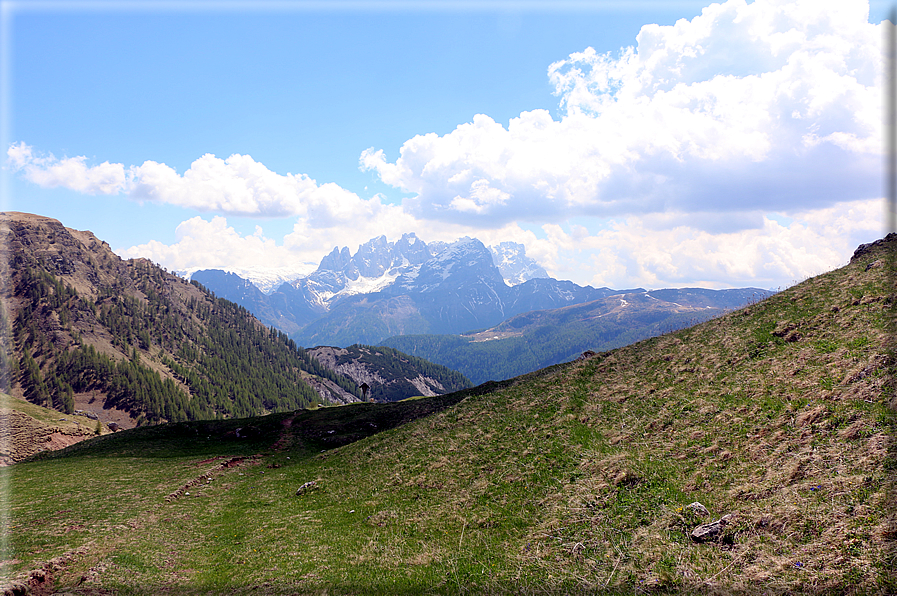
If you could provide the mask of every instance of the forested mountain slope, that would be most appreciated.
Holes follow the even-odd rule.
[[[56,220],[28,214],[6,213],[0,215],[3,255],[0,261],[7,334],[4,344],[7,365],[2,387],[35,403],[69,413],[76,409],[94,410],[107,421],[119,421],[125,427],[140,423],[254,415],[268,412],[297,409],[317,403],[356,401],[360,393],[354,382],[321,366],[283,333],[263,326],[246,309],[214,296],[199,285],[186,282],[143,259],[123,261],[91,233],[67,229]]]
[[[487,330],[459,335],[407,335],[388,338],[382,344],[462,372],[476,384],[491,380],[506,379],[575,358],[587,351],[606,351],[658,335],[702,322],[744,305],[760,301],[773,293],[756,288],[717,290],[696,288],[624,291],[600,299],[556,309],[532,311],[512,317]]]

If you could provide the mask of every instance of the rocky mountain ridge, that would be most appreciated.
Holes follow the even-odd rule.
[[[315,270],[316,266],[308,263],[300,263],[293,267],[279,267],[275,268],[255,267],[241,267],[225,266],[220,269],[211,269],[207,267],[194,267],[173,271],[178,275],[188,280],[198,271],[207,271],[214,270],[236,275],[253,285],[265,295],[271,294],[284,284],[292,283],[308,275]]]
[[[460,312],[454,307],[436,316],[438,328],[448,321],[451,328],[461,330],[471,323],[475,326],[497,321],[492,311],[502,314],[508,291],[528,294],[527,290],[512,290],[530,279],[547,278],[544,269],[526,255],[524,245],[506,242],[489,249],[477,239],[463,238],[454,243],[434,242],[427,244],[410,232],[395,242],[388,242],[384,235],[364,243],[353,256],[348,247],[336,247],[322,259],[317,269],[309,275],[284,284],[272,293],[252,292],[245,278],[238,278],[218,270],[195,271],[191,277],[219,295],[247,307],[264,322],[296,337],[302,345],[334,343],[337,336],[342,344],[376,341],[377,334],[361,334],[346,342],[343,337],[314,332],[302,333],[303,328],[331,315],[342,303],[357,304],[359,296],[374,297],[361,303],[367,305],[381,298],[400,298],[387,305],[372,305],[373,310],[407,311],[415,313],[411,318],[385,326],[387,336],[393,333],[432,330],[431,314],[419,312],[418,298],[433,291],[446,291],[463,300],[465,294],[472,293],[465,305],[467,313]],[[423,298],[425,304],[434,300]],[[382,317],[368,312],[367,316]]]
[[[359,386],[367,385],[367,394],[371,401],[397,401],[417,396],[432,397],[471,387],[470,381],[455,371],[400,352],[390,348],[359,345],[353,345],[347,348],[321,346],[308,350],[323,366],[351,379]]]
[[[362,245],[354,256],[347,248],[336,248],[323,259],[315,272],[266,296],[238,277],[214,271],[198,272],[193,276],[218,294],[243,305],[266,323],[287,332],[301,346],[347,346],[355,344],[402,346],[423,357],[416,340],[394,340],[398,336],[432,336],[469,334],[474,330],[491,329],[520,315],[606,300],[613,295],[631,295],[631,307],[617,323],[617,335],[640,339],[658,331],[658,305],[667,304],[666,315],[683,319],[685,311],[697,309],[691,317],[696,322],[771,294],[756,288],[716,291],[697,288],[652,290],[596,288],[550,278],[536,262],[526,257],[524,245],[507,242],[489,248],[475,238],[463,238],[453,243],[425,243],[409,233],[393,244],[381,236]],[[581,334],[572,345],[551,347],[552,357],[533,360],[544,366],[575,356],[576,348],[589,349],[612,345],[606,332],[590,339]],[[505,367],[503,355],[488,363],[518,375],[533,368]],[[424,356],[456,368],[462,355],[453,354],[451,364],[435,351]],[[471,368],[462,369],[473,379],[494,378],[485,369],[475,373]],[[607,317],[613,301],[595,307],[601,312],[587,317]],[[546,326],[538,335],[550,342],[552,335],[567,335],[567,330],[552,334]],[[543,321],[554,320],[556,325],[571,325],[570,314],[563,320],[546,315]],[[624,320],[641,328],[626,334]],[[440,345],[458,345],[455,340],[439,340]],[[498,337],[521,335],[504,331]],[[681,324],[671,319],[668,326],[677,327]],[[583,326],[596,327],[587,321]]]
[[[216,271],[199,271],[192,276],[219,295],[243,305],[266,323],[287,332],[301,345],[350,345],[354,343],[374,344],[392,335],[427,333],[456,333],[494,325],[511,316],[532,310],[558,307],[600,298],[619,291],[606,288],[596,289],[550,278],[536,262],[526,256],[523,244],[504,243],[490,249],[477,239],[465,238],[453,243],[426,243],[407,233],[397,243],[389,243],[383,235],[363,244],[354,256],[345,248],[336,248],[324,258],[315,272],[266,296],[247,287],[247,281]]]
[[[512,286],[521,284],[531,279],[544,278],[550,277],[546,270],[534,260],[525,256],[525,248],[523,244],[506,241],[489,247],[492,254],[494,263],[501,273],[508,285]]]

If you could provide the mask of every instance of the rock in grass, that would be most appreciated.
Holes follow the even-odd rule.
[[[709,516],[709,512],[704,505],[699,502],[694,502],[686,506],[686,509],[692,510],[696,514],[703,516]]]
[[[21,581],[13,581],[12,583],[1,588],[0,596],[26,596],[30,591],[29,585]]]
[[[718,540],[722,534],[725,527],[734,516],[730,513],[717,520],[710,523],[697,526],[691,533],[691,538],[696,542],[705,542]]]
[[[310,481],[305,483],[298,488],[296,492],[296,496],[300,496],[318,488],[316,481]]]

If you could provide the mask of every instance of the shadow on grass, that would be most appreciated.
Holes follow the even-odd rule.
[[[298,455],[311,455],[351,443],[452,407],[469,396],[485,394],[509,385],[511,381],[491,382],[450,394],[408,401],[385,403],[358,403],[342,406],[277,413],[265,416],[239,419],[193,421],[135,428],[90,439],[60,450],[40,452],[24,461],[36,461],[70,457],[186,457],[241,456],[287,450]]]

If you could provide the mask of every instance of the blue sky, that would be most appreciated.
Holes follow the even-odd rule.
[[[881,236],[880,47],[887,3],[754,1],[710,5],[704,2],[446,3],[439,2],[267,3],[261,7],[223,2],[3,2],[3,208],[59,218],[68,227],[91,230],[124,257],[146,256],[173,270],[222,267],[246,274],[270,268],[287,276],[309,271],[334,246],[356,246],[381,233],[394,240],[410,230],[426,241],[476,236],[488,244],[517,240],[557,278],[613,287],[785,285],[845,263],[856,245]]]

